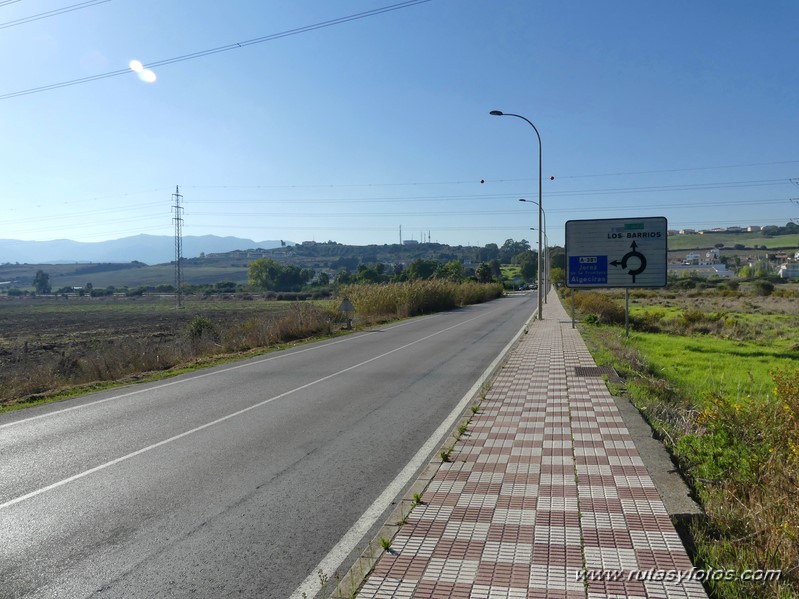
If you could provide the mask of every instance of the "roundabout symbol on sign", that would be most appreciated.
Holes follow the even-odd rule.
[[[624,269],[627,269],[628,261],[632,258],[637,258],[639,262],[638,268],[630,269],[627,274],[629,274],[632,278],[632,282],[635,283],[635,278],[646,270],[647,262],[645,256],[637,251],[637,245],[635,241],[631,245],[632,251],[628,252],[622,257],[620,263],[617,259],[609,263],[614,266],[620,266]]]

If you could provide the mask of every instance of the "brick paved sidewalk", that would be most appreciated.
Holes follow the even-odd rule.
[[[689,580],[675,581],[673,577],[691,570],[691,563],[602,378],[577,375],[575,368],[596,366],[577,330],[572,329],[567,314],[553,293],[544,313],[546,320],[534,322],[496,378],[479,411],[452,453],[452,462],[443,463],[423,495],[423,503],[414,509],[395,537],[390,551],[383,554],[357,597],[571,598],[600,597],[707,597],[700,582]]]

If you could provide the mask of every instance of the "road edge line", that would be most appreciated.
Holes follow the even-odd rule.
[[[440,425],[399,473],[328,553],[317,565],[292,594],[289,599],[311,599],[323,591],[338,568],[357,547],[370,528],[377,522],[380,516],[395,500],[403,488],[412,482],[410,488],[397,504],[375,536],[368,543],[347,573],[343,576],[329,598],[352,597],[372,570],[383,551],[380,538],[393,538],[400,526],[392,523],[400,522],[411,511],[408,507],[412,502],[413,494],[423,492],[438,470],[441,462],[431,461],[432,454],[451,438],[464,413],[473,402],[485,385],[490,383],[506,362],[507,357],[536,318],[534,313],[525,323],[480,376]]]

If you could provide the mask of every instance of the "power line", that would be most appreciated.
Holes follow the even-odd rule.
[[[269,203],[290,201],[294,203],[365,203],[398,202],[457,201],[485,199],[502,199],[517,198],[525,193],[520,191],[509,193],[487,194],[409,196],[382,196],[362,198],[337,197],[333,198],[303,198],[287,200],[286,198],[260,198],[241,200],[233,200],[226,198],[226,202],[243,204],[250,203]],[[558,197],[636,193],[643,193],[677,191],[698,191],[716,189],[744,188],[785,184],[787,179],[761,180],[661,186],[618,188],[604,188],[580,190],[567,190],[547,193],[547,197]],[[218,199],[198,199],[195,203],[215,203]],[[192,189],[203,189],[197,186]]]
[[[147,210],[147,214],[134,215],[130,214],[114,219],[106,219],[107,208],[41,216],[5,220],[6,226],[16,226],[34,222],[42,224],[48,221],[56,221],[61,225],[75,221],[84,222],[90,217],[103,215],[103,222],[107,224],[141,221],[146,221],[157,217],[149,209],[162,205],[161,201],[136,204],[136,210]],[[416,210],[405,212],[366,212],[362,210],[355,212],[319,212],[314,214],[318,218],[359,217],[427,217],[465,215],[528,214],[525,210],[493,210],[485,210],[420,212]],[[268,217],[290,217],[307,216],[307,213],[231,211],[229,205],[239,203],[250,203],[249,201],[239,202],[227,199],[221,200],[195,200],[192,204],[211,204],[224,202],[225,208],[224,212],[204,210],[192,211],[192,216]],[[702,207],[726,207],[743,206],[760,207],[768,205],[778,205],[794,201],[789,198],[764,198],[765,199],[702,201]],[[606,212],[632,209],[629,205],[619,204],[594,207],[552,207],[547,210],[550,214],[567,213]],[[693,202],[663,203],[657,205],[658,209],[695,209],[698,203]],[[303,203],[347,203],[347,200],[304,200]],[[293,200],[267,200],[260,203],[297,203]],[[506,198],[516,200],[518,194],[512,194]],[[439,201],[460,201],[452,198],[444,198]],[[402,202],[417,201],[417,199],[409,199]],[[351,200],[351,202],[359,202],[362,200]]]
[[[578,175],[558,176],[557,179],[571,179],[630,175],[669,173],[696,171],[736,168],[752,167],[757,166],[769,166],[799,163],[799,159],[798,160],[784,161],[727,165],[704,167],[693,167],[673,169],[668,169],[641,171],[634,171]]]
[[[18,2],[22,1],[20,0],[3,0],[5,1],[0,1],[0,7],[1,7]]]
[[[311,198],[286,200],[285,198],[261,198],[241,200],[225,198],[226,203],[270,203],[274,202],[345,203],[426,201],[434,200],[447,201],[460,201],[472,199],[516,199],[527,192],[518,191],[505,193],[487,194],[409,196],[353,198],[340,197],[334,198]],[[373,183],[298,185],[207,185],[184,186],[184,189],[199,190],[232,190],[279,189],[303,189],[369,187],[393,187],[408,186],[421,187],[425,186],[475,184],[475,180],[463,181],[399,182]],[[771,179],[765,180],[730,182],[719,182],[703,184],[685,184],[677,186],[584,189],[580,190],[549,191],[546,195],[551,196],[566,194],[584,195],[590,193],[634,192],[652,190],[657,191],[684,190],[741,187],[747,187],[785,183],[799,184],[799,179]],[[99,201],[151,194],[160,194],[169,191],[163,188],[156,188],[143,191],[119,193],[114,195],[95,196],[63,202],[68,205],[93,201]],[[137,206],[160,206],[160,200],[148,203],[137,203]],[[506,179],[493,182],[511,182],[528,181],[533,179]],[[197,199],[193,203],[211,203],[218,200]],[[107,210],[103,208],[96,211],[84,211],[78,214],[90,214]],[[761,164],[790,164],[798,161],[786,161],[782,162]],[[695,170],[708,169],[717,167],[699,167]]]
[[[18,19],[4,23],[0,23],[0,29],[4,29],[28,23],[47,18],[79,10],[103,3],[109,2],[112,0],[88,0],[88,1],[73,5],[57,9]]]
[[[227,45],[153,62],[143,65],[144,68],[149,69],[243,48],[247,46],[254,45],[337,25],[378,15],[429,2],[433,0],[408,0],[400,3],[329,20],[314,24],[296,28],[240,42],[235,42]],[[28,95],[113,77],[130,73],[130,68],[118,69],[118,70],[57,83],[0,95],[0,101],[20,96]]]
[[[276,185],[242,185],[226,184],[199,186],[187,186],[187,188],[200,190],[219,189],[297,189],[332,188],[383,187],[416,186],[453,185],[473,185],[477,183],[477,178],[463,180],[445,181],[381,182],[301,185],[294,184]],[[605,173],[590,175],[574,175],[558,176],[557,180],[596,177],[620,176],[635,174],[648,174],[667,173],[737,168],[756,166],[770,166],[792,164],[799,164],[799,160],[792,160],[788,161],[781,161],[730,165],[644,171]],[[493,184],[525,182],[538,180],[533,178],[513,178],[511,179],[491,179],[486,182]],[[799,179],[788,179],[793,183],[799,184]]]
[[[550,197],[563,196],[599,195],[617,193],[640,193],[672,191],[684,191],[718,189],[739,188],[778,185],[788,183],[789,179],[768,179],[758,180],[658,186],[638,187],[604,188],[577,190],[550,191],[545,194]],[[515,197],[526,192],[512,192],[508,193],[429,196],[405,196],[354,198],[339,197],[333,198],[292,199],[291,202],[311,202],[315,203],[340,202],[383,202],[428,201],[432,200],[449,201],[460,201],[470,199],[510,198]],[[270,188],[273,186],[245,186],[241,187],[231,186],[191,186],[190,189],[200,190],[223,189],[257,189]],[[268,199],[231,200],[229,201],[242,203],[283,202],[284,198]],[[209,203],[217,200],[197,200],[198,203]],[[331,186],[330,187],[351,187],[347,185]],[[300,188],[305,186],[289,186],[293,188]],[[306,186],[309,187],[327,187],[329,186]],[[387,186],[404,184],[384,184]],[[382,184],[369,184],[375,187]]]
[[[438,211],[420,212],[415,210],[403,212],[365,212],[361,210],[354,212],[314,212],[313,216],[319,218],[364,218],[387,217],[420,217],[465,216],[511,214],[526,215],[531,213],[527,210],[501,210],[494,209],[490,210],[476,210]],[[215,216],[250,217],[298,217],[307,218],[308,214],[304,212],[234,212],[230,210],[226,201],[224,212],[210,211],[193,211],[191,216]],[[548,208],[547,213],[592,212],[603,212],[630,209],[630,205],[619,205],[615,206],[560,208]],[[703,202],[703,206],[715,207],[730,206],[754,205],[761,206],[769,204],[782,204],[790,200],[784,199],[745,201],[731,201]],[[659,204],[657,209],[696,208],[696,202],[690,203],[666,204]],[[641,209],[651,210],[651,207],[641,207]]]
[[[629,193],[702,190],[753,187],[786,184],[787,179],[769,179],[767,180],[760,180],[698,184],[686,184],[662,186],[637,187],[627,188],[615,188],[580,190],[574,190],[559,192],[550,192],[546,194],[550,196],[602,195],[616,193]]]

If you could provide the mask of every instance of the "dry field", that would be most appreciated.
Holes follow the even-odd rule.
[[[23,405],[43,394],[51,394],[71,387],[110,381],[188,366],[208,356],[246,351],[329,331],[332,315],[314,303],[266,301],[262,299],[244,299],[231,296],[227,299],[186,298],[183,309],[176,309],[173,296],[146,296],[135,298],[120,297],[102,298],[22,298],[0,300],[0,406]]]

